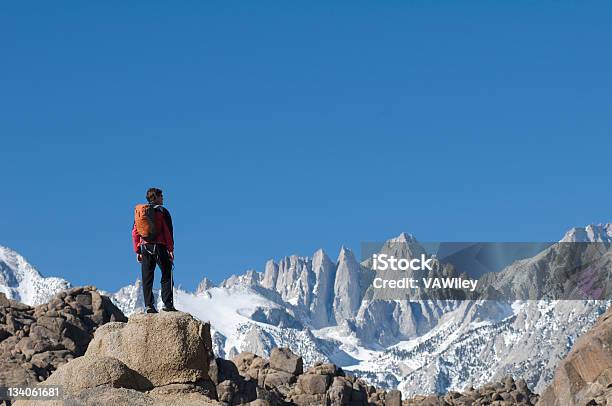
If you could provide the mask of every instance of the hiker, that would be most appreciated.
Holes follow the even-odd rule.
[[[176,311],[173,304],[173,279],[172,272],[174,260],[174,244],[172,219],[168,210],[163,207],[163,191],[157,188],[150,188],[146,194],[147,204],[138,204],[135,209],[135,218],[132,232],[133,246],[137,256],[137,261],[141,263],[142,277],[142,284],[146,313],[157,313],[153,300],[153,286],[155,267],[159,266],[161,270],[161,287],[163,306],[162,311]]]

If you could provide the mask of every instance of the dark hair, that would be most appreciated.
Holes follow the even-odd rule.
[[[156,198],[163,193],[161,189],[155,188],[149,188],[146,194],[146,198],[149,203],[153,203]]]

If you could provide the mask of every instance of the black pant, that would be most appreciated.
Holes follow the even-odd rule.
[[[149,307],[153,307],[153,293],[152,291],[156,264],[159,265],[162,273],[161,281],[162,295],[162,301],[166,307],[173,307],[173,297],[172,262],[165,246],[160,244],[145,244],[140,247],[142,258],[142,277],[145,306]]]

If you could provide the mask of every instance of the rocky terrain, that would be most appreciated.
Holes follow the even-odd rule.
[[[368,406],[435,405],[498,404],[534,405],[538,397],[530,392],[524,381],[515,382],[510,376],[501,384],[491,385],[479,390],[471,389],[464,393],[452,392],[445,396],[419,397],[402,401],[401,391],[377,389],[362,379],[351,376],[335,365],[319,363],[305,370],[302,358],[286,348],[274,348],[268,360],[246,351],[229,360],[218,358],[213,355],[209,324],[198,321],[186,313],[173,312],[154,315],[142,314],[133,315],[128,322],[110,322],[98,328],[84,355],[61,365],[42,385],[61,385],[64,390],[64,401],[45,402],[52,404],[90,405],[98,404],[163,405],[179,404],[184,405],[208,404],[223,405],[291,405],[300,406],[341,405]],[[17,405],[37,404],[32,401],[17,401]]]
[[[48,303],[33,307],[8,299],[0,292],[0,383],[4,385],[32,385],[45,379],[61,365],[76,357],[83,355],[96,329],[101,325],[110,321],[127,321],[125,317],[117,307],[107,297],[100,295],[94,287],[75,288],[56,294]]]
[[[106,404],[154,405],[182,404],[263,405],[401,405],[401,393],[396,390],[391,391],[377,390],[362,380],[349,376],[333,364],[318,364],[304,371],[302,358],[285,348],[274,349],[269,360],[250,353],[241,353],[230,361],[214,357],[209,325],[198,321],[188,314],[180,312],[132,315],[128,322],[110,322],[98,328],[84,355],[60,366],[42,385],[60,385],[64,388],[65,402],[73,405]],[[17,405],[36,403],[18,400]],[[49,403],[63,404],[62,400]]]
[[[331,363],[317,363],[305,368],[303,358],[287,348],[273,348],[268,359],[249,352],[241,352],[229,360],[214,356],[210,326],[183,312],[132,315],[127,321],[107,299],[91,287],[73,289],[56,295],[48,304],[33,308],[0,297],[5,321],[9,318],[11,327],[18,320],[35,320],[16,330],[21,338],[16,341],[13,334],[0,340],[0,345],[11,357],[1,361],[11,365],[13,384],[32,384],[52,373],[41,385],[61,385],[64,389],[64,401],[49,401],[44,404],[95,405],[99,404],[136,405],[234,405],[269,406],[360,405],[366,406],[467,405],[537,405],[542,406],[605,405],[612,401],[612,310],[607,311],[589,332],[579,339],[570,354],[556,369],[552,385],[540,397],[531,391],[525,380],[508,376],[499,381],[473,388],[436,395],[418,395],[402,399],[401,391],[381,389]],[[43,317],[62,319],[65,325],[56,336],[49,337],[50,343],[63,343],[64,349],[54,350],[34,346],[34,352],[24,354],[19,343],[37,329]],[[61,354],[44,354],[55,363],[40,366],[32,361],[37,355],[59,350]],[[67,324],[81,325],[81,335],[72,335]],[[17,401],[17,405],[40,404],[40,401]]]
[[[463,392],[452,391],[443,395],[416,396],[403,402],[403,406],[428,406],[475,405],[537,405],[539,400],[539,396],[531,392],[524,379],[514,380],[512,376],[507,376],[501,382],[491,383],[485,385],[477,389],[471,388]]]

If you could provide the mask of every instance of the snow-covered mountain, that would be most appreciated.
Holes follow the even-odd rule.
[[[577,227],[573,228],[566,233],[561,242],[612,242],[612,223],[606,223],[608,224],[589,225],[585,227]]]
[[[175,288],[175,306],[201,319],[211,321],[215,353],[227,358],[241,351],[250,351],[267,357],[273,347],[286,346],[303,356],[306,364],[322,361],[331,361],[379,386],[401,389],[406,394],[440,392],[482,384],[509,374],[524,378],[533,389],[540,392],[550,380],[557,363],[570,349],[576,338],[590,327],[598,316],[610,305],[609,301],[585,300],[433,300],[425,296],[420,300],[374,299],[371,290],[372,273],[369,262],[359,263],[350,249],[343,247],[334,262],[322,249],[307,257],[294,255],[266,262],[262,272],[250,270],[240,275],[234,275],[215,286],[205,277],[194,293]],[[541,270],[564,254],[560,244],[554,244],[535,256],[514,262],[496,275],[492,283],[501,292],[518,292],[534,286],[543,291],[555,285],[555,280],[541,277]],[[572,228],[560,242],[611,242],[612,224]],[[140,280],[109,296],[127,314],[140,311],[143,306]],[[382,251],[416,258],[425,251],[413,235],[403,234],[382,245]],[[609,255],[599,265],[612,268]],[[440,271],[449,274],[454,271],[444,268]]]
[[[292,256],[266,262],[263,272],[251,270],[241,275],[233,275],[214,288],[208,280],[203,280],[195,294],[176,291],[176,306],[212,323],[217,353],[227,356],[246,350],[266,356],[274,346],[287,346],[303,355],[307,364],[316,360],[332,361],[380,386],[398,387],[406,394],[429,392],[444,392],[451,389],[461,389],[470,384],[478,385],[510,373],[524,378],[536,390],[542,390],[551,378],[557,362],[568,352],[576,338],[590,327],[594,321],[610,305],[609,301],[523,300],[492,301],[418,300],[373,300],[369,288],[372,276],[367,262],[360,264],[348,248],[343,247],[335,262],[321,249],[310,257]],[[549,286],[532,278],[554,257],[562,255],[562,249],[555,244],[534,257],[516,261],[496,276],[495,286],[502,291],[514,292],[529,284],[542,284],[542,290]],[[575,228],[567,232],[560,242],[610,242],[611,224]],[[424,250],[414,236],[404,233],[382,245],[382,250],[403,257],[418,257]]]
[[[8,248],[0,246],[0,292],[3,292],[8,298],[22,302],[32,306],[47,302],[56,292],[70,288],[71,286],[69,282],[63,279],[55,277],[44,277],[20,255],[14,251]]]

